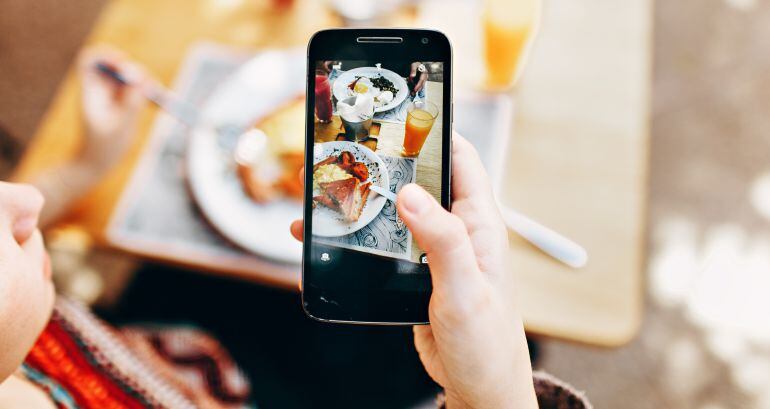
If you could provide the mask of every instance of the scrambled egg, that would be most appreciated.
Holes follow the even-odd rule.
[[[313,174],[313,188],[316,190],[320,189],[320,183],[327,183],[339,180],[347,179],[353,177],[353,176],[345,171],[336,164],[327,164],[319,167]]]

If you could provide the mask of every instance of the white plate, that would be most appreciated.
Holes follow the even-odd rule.
[[[348,86],[358,76],[363,76],[371,79],[380,75],[391,81],[398,90],[391,102],[387,104],[375,109],[375,112],[384,112],[399,106],[406,98],[409,94],[408,86],[406,80],[399,75],[392,71],[384,68],[378,70],[376,67],[360,67],[346,71],[334,80],[333,89],[333,94],[338,101],[342,100],[351,96]]]
[[[317,205],[313,211],[312,231],[313,235],[324,237],[337,237],[352,233],[366,226],[380,213],[388,199],[373,192],[370,192],[361,215],[358,220],[354,222],[346,221],[339,212],[330,209],[322,205]],[[326,159],[331,155],[338,155],[343,151],[351,152],[357,161],[365,164],[369,170],[369,178],[372,184],[386,189],[390,189],[389,175],[384,161],[372,150],[362,145],[346,141],[337,141],[317,144],[314,145],[314,164]],[[315,197],[319,192],[314,192]]]
[[[193,131],[187,153],[187,174],[192,194],[205,216],[219,232],[236,244],[252,252],[277,261],[300,264],[302,255],[302,245],[292,237],[289,231],[290,222],[302,218],[302,205],[299,201],[288,199],[258,205],[246,196],[235,173],[231,152],[224,152],[217,142],[217,134],[212,128],[226,124],[246,127],[305,92],[305,59],[304,50],[289,51],[265,51],[246,63],[214,92],[202,109],[202,125]]]

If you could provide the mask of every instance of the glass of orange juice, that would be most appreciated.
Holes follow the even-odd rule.
[[[438,108],[434,103],[423,101],[412,101],[407,108],[407,117],[405,127],[405,133],[402,152],[402,155],[414,157],[419,154],[427,137],[430,132],[439,112]]]
[[[486,86],[491,89],[502,90],[509,88],[513,85],[519,76],[525,55],[539,24],[541,0],[486,0],[483,15],[483,30],[485,61],[487,68]]]

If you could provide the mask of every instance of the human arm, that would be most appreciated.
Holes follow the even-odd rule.
[[[410,72],[409,76],[410,82],[414,85],[410,91],[410,94],[413,96],[420,92],[424,87],[428,77],[428,71],[427,66],[420,62],[413,62],[410,67]]]

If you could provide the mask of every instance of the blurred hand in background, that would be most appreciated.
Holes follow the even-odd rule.
[[[147,85],[149,80],[143,68],[129,59],[119,51],[101,46],[86,50],[80,57],[79,70],[82,83],[82,110],[85,130],[83,147],[78,158],[96,170],[105,171],[122,157],[130,143],[132,137],[135,133],[139,113],[146,104],[141,88]],[[120,73],[131,85],[124,85],[95,69],[98,63],[106,65]]]
[[[14,177],[15,180],[30,183],[39,189],[46,199],[46,203],[40,215],[39,224],[44,228],[68,212],[75,202],[90,191],[102,178],[125,154],[135,133],[140,112],[146,104],[141,87],[150,86],[150,81],[145,73],[144,69],[120,52],[103,46],[86,49],[79,58],[78,70],[81,81],[81,95],[83,126],[82,145],[76,155],[69,161],[46,169],[29,177]],[[104,64],[119,72],[131,85],[124,85],[100,72],[96,67],[97,63]]]

